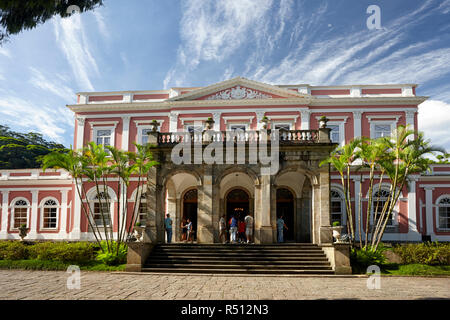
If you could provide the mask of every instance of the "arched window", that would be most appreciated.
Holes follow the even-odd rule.
[[[15,201],[13,207],[13,228],[17,230],[20,226],[24,224],[28,227],[28,215],[30,206],[29,205],[28,201],[23,199],[18,199],[20,200]]]
[[[440,199],[437,205],[438,211],[438,219],[439,229],[443,229],[447,230],[450,229],[450,196],[444,196],[444,197]]]
[[[110,226],[111,219],[110,208],[112,201],[108,194],[104,192],[100,192],[100,193],[95,195],[92,201],[92,207],[94,223],[99,227]],[[103,217],[101,216],[103,212]]]
[[[372,202],[372,212],[374,212],[376,221],[381,218],[381,215],[383,211],[383,209],[387,202],[390,195],[390,191],[385,189],[382,189],[375,192],[374,191]],[[390,213],[389,218],[387,222],[387,226],[391,226],[394,225],[393,213]],[[389,208],[386,208],[386,214],[388,209]]]
[[[58,203],[53,199],[49,199],[44,202],[44,203],[42,207],[42,228],[47,229],[55,229],[57,228],[58,212]]]
[[[332,224],[337,221],[338,221],[341,226],[346,224],[345,223],[345,216],[346,212],[344,200],[340,193],[335,190],[331,190],[330,196],[331,208],[331,224]]]

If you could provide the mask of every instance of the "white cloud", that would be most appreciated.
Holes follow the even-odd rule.
[[[450,114],[450,104],[442,101],[434,100],[428,100],[419,105],[418,124],[419,131],[423,131],[426,139],[431,139],[432,144],[438,146],[442,147],[449,151],[450,149],[450,136],[449,132]]]
[[[70,17],[64,19],[57,17],[54,20],[54,27],[56,40],[64,53],[71,67],[73,73],[79,85],[83,91],[94,91],[94,88],[89,77],[99,74],[97,64],[91,53],[87,39],[84,30],[80,14],[75,14]]]
[[[72,89],[65,85],[61,83],[63,81],[64,77],[60,75],[57,75],[57,79],[50,80],[45,76],[40,71],[33,67],[30,67],[32,74],[30,81],[35,87],[48,91],[60,97],[66,101],[68,100],[72,100],[75,98],[75,94]]]

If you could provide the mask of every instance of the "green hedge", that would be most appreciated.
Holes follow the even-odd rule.
[[[412,244],[400,245],[393,247],[393,251],[401,257],[403,264],[413,264],[436,265],[450,265],[450,243],[427,242],[427,243]]]
[[[28,259],[54,261],[69,262],[76,262],[80,263],[92,260],[94,260],[99,249],[98,245],[87,242],[76,242],[72,243],[64,242],[40,242],[33,244],[29,244],[18,241],[0,241],[0,260],[24,260]]]

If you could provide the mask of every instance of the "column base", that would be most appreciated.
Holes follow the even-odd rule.
[[[274,243],[274,232],[272,227],[270,226],[261,226],[259,229],[255,230],[255,242],[259,244],[269,244]]]
[[[197,242],[200,243],[214,243],[214,236],[213,231],[211,227],[203,226],[199,226],[198,230],[197,231]]]

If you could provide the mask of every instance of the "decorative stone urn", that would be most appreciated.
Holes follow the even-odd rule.
[[[332,233],[333,237],[337,240],[334,242],[340,243],[341,241],[341,234],[343,227],[341,226],[334,226],[330,229],[332,229]]]
[[[326,128],[327,124],[327,122],[330,120],[328,119],[324,116],[322,116],[319,120],[319,127],[322,128]]]
[[[160,125],[158,121],[156,120],[152,120],[152,122],[150,123],[152,127],[152,131],[155,132],[158,130],[158,126]]]
[[[143,240],[143,235],[145,228],[145,226],[136,225],[134,228],[134,235],[136,239],[137,242],[142,242]]]
[[[269,129],[268,128],[269,119],[265,116],[263,116],[262,120],[261,118],[262,128],[265,130]]]
[[[213,119],[214,118],[209,117],[205,122],[205,130],[212,130],[213,128],[213,126],[215,122]]]

